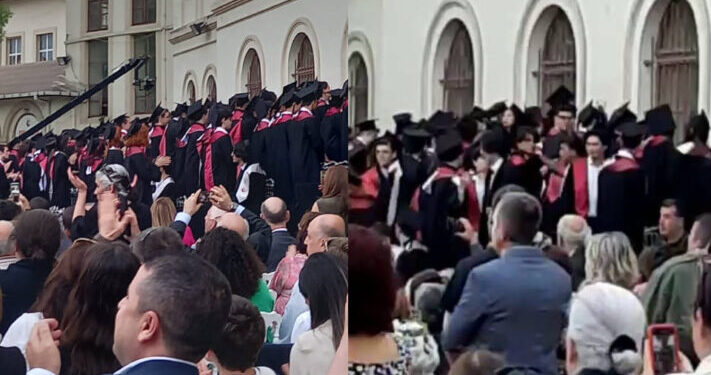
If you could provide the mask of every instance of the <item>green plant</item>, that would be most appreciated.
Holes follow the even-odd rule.
[[[0,37],[1,39],[4,35],[4,28],[7,23],[12,15],[12,13],[9,8],[9,7],[0,4]]]

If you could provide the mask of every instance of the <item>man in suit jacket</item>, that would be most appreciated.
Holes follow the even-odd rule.
[[[195,364],[201,360],[210,348],[214,338],[218,337],[226,323],[231,303],[231,292],[229,284],[223,275],[213,266],[198,257],[169,255],[157,258],[142,265],[128,288],[127,296],[119,303],[115,321],[116,330],[114,335],[113,352],[123,368],[115,373],[125,375],[199,375]],[[32,337],[27,346],[28,375],[55,375],[59,373],[61,362],[59,351],[55,343],[58,325],[57,320],[49,319],[38,322],[33,329]]]
[[[509,366],[534,368],[543,373],[555,373],[557,368],[556,351],[560,341],[560,335],[565,323],[566,309],[571,296],[571,280],[563,269],[545,256],[541,250],[531,245],[541,222],[541,207],[537,199],[527,193],[509,193],[504,196],[493,212],[492,240],[496,248],[504,249],[500,258],[474,268],[469,274],[461,299],[455,308],[448,326],[443,335],[443,347],[454,360],[462,350],[469,348],[485,348],[492,351],[504,353]]]
[[[285,255],[289,246],[296,243],[296,241],[287,230],[287,224],[290,219],[290,213],[285,202],[281,199],[277,197],[271,197],[264,201],[261,206],[261,213],[260,217],[268,224],[271,229],[271,244],[266,266],[266,272],[274,272],[278,264]]]

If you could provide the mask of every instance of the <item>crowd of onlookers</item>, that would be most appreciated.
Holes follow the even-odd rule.
[[[117,192],[131,189],[123,166],[108,164],[97,175],[96,204],[86,204],[87,188],[80,180],[69,178],[78,192],[75,205],[57,215],[43,206],[42,199],[0,200],[0,308],[0,374],[102,374],[120,371],[124,374],[306,374],[344,373],[345,360],[334,360],[347,337],[346,296],[348,289],[348,253],[345,166],[333,166],[326,171],[321,188],[322,196],[302,218],[292,218],[285,202],[276,196],[265,199],[256,213],[232,201],[229,192],[217,185],[206,196],[198,191],[186,198],[179,211],[171,198],[156,198],[149,210],[150,225],[142,231],[131,203],[123,212]],[[204,235],[194,235],[189,222],[204,212]],[[88,231],[95,225],[95,236],[77,238],[77,232]],[[288,232],[289,221],[298,222],[297,232]],[[108,184],[100,179],[109,176]]]

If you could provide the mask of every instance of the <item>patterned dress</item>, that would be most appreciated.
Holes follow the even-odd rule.
[[[348,367],[348,375],[409,375],[410,373],[411,354],[408,346],[402,336],[395,335],[394,338],[397,344],[399,356],[397,360],[378,364],[362,364],[349,362]]]

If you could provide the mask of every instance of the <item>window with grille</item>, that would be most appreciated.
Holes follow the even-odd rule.
[[[674,137],[676,143],[683,142],[686,132],[685,125],[693,114],[697,112],[699,78],[698,73],[698,44],[696,26],[692,10],[686,0],[674,0],[669,3],[660,21],[659,32],[653,43],[653,72],[654,76],[652,93],[654,106],[668,104],[671,108],[677,127]]]
[[[21,37],[13,37],[11,38],[7,38],[8,65],[13,65],[22,63],[22,44]]]
[[[134,57],[144,56],[148,56],[149,58],[144,65],[137,69],[139,79],[144,80],[149,78],[155,80],[156,76],[156,67],[155,58],[156,54],[155,39],[155,33],[150,33],[146,34],[140,34],[134,37]],[[148,90],[144,90],[137,86],[134,86],[135,100],[135,113],[151,113],[155,106],[156,100],[156,90],[154,85]]]
[[[444,92],[443,96],[444,100],[443,107],[446,111],[450,111],[460,116],[471,110],[474,99],[474,78],[473,55],[470,38],[466,29],[463,24],[457,21],[457,29],[445,63],[444,79],[442,81]]]
[[[207,89],[208,97],[207,97],[211,102],[216,100],[217,95],[216,92],[216,83],[214,77],[215,76],[209,76],[207,82]]]
[[[90,88],[108,76],[108,39],[96,39],[88,42],[89,59],[88,60],[88,72],[89,70],[88,81]],[[92,96],[89,100],[89,117],[102,116],[108,115],[108,89],[105,88]]]
[[[132,24],[135,25],[150,23],[156,23],[156,0],[132,0]]]
[[[53,60],[54,56],[53,51],[53,36],[52,32],[47,34],[41,34],[37,36],[37,44],[38,48],[37,53],[37,61],[49,61]]]
[[[349,78],[352,85],[349,91],[350,98],[349,101],[349,105],[353,110],[353,123],[356,124],[367,120],[368,114],[368,75],[366,66],[363,57],[358,53],[354,53],[349,59]]]
[[[254,49],[250,49],[246,56],[246,61],[249,61],[249,67],[246,87],[250,98],[258,95],[262,88],[261,69],[259,57]]]
[[[576,84],[576,66],[575,41],[571,25],[566,15],[562,10],[558,10],[546,33],[543,49],[540,53],[540,73],[539,104],[544,106],[544,100],[550,96],[559,86],[563,85],[572,92],[575,92]]]
[[[301,40],[298,49],[298,53],[295,64],[295,71],[293,75],[297,82],[297,85],[304,82],[313,81],[315,77],[314,68],[314,58],[312,46],[307,36],[302,33],[294,40]]]
[[[104,30],[108,29],[108,0],[88,0],[88,31],[93,31]]]
[[[195,102],[196,98],[196,92],[194,83],[191,81],[189,81],[187,87],[187,94],[189,102],[191,103]]]

